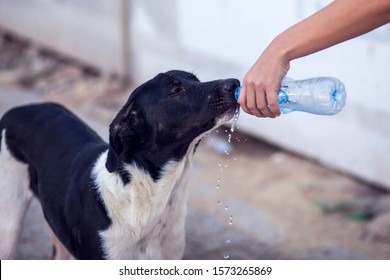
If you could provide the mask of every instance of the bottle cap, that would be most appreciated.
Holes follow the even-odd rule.
[[[236,88],[235,93],[235,99],[238,101],[240,94],[241,86],[240,86]]]

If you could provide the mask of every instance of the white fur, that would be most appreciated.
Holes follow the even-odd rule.
[[[180,162],[171,161],[164,168],[162,179],[156,182],[142,169],[134,165],[127,165],[126,169],[131,175],[131,182],[124,186],[118,175],[110,173],[104,168],[107,156],[107,151],[98,160],[93,172],[98,189],[112,223],[107,230],[100,232],[104,247],[106,258],[113,259],[177,259],[182,257],[184,246],[184,225],[186,210],[187,193],[185,185],[182,181],[188,162],[187,157]]]
[[[12,258],[20,236],[25,213],[28,207],[32,197],[32,193],[29,188],[29,182],[28,165],[22,163],[13,157],[8,148],[5,140],[6,134],[6,130],[3,130],[2,133],[0,153],[0,259],[7,259]]]

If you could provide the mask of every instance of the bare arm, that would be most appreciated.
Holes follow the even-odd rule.
[[[289,69],[289,62],[294,59],[314,53],[339,43],[366,33],[380,26],[390,22],[390,0],[335,0],[331,4],[309,17],[289,28],[276,37],[266,49],[244,77],[243,82],[243,87],[240,95],[239,102],[245,112],[261,117],[274,117],[280,115],[280,110],[277,101],[277,92],[280,87],[281,81]]]

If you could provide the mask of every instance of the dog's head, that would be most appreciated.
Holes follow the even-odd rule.
[[[179,160],[185,156],[189,148],[194,141],[199,141],[201,137],[232,118],[239,107],[234,97],[234,93],[240,82],[235,79],[219,80],[207,82],[200,82],[196,76],[190,73],[182,71],[170,71],[158,75],[134,90],[127,102],[110,125],[110,147],[106,166],[109,172],[119,171],[124,163],[135,163],[149,171],[154,179],[158,178],[161,167],[170,160]]]

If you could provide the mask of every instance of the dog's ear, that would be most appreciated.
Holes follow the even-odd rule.
[[[107,158],[106,165],[107,170],[111,173],[118,169],[120,163],[125,161],[129,159],[132,155],[139,145],[140,139],[139,134],[139,130],[142,123],[138,113],[134,110],[129,110],[132,108],[127,108],[127,110],[122,109],[114,120],[110,125],[109,138],[109,149]]]
[[[112,126],[110,126],[109,147],[106,165],[107,170],[111,173],[115,171],[117,168],[119,164],[120,160],[120,156],[123,151],[123,144],[119,134],[120,132],[120,128],[112,128]]]

